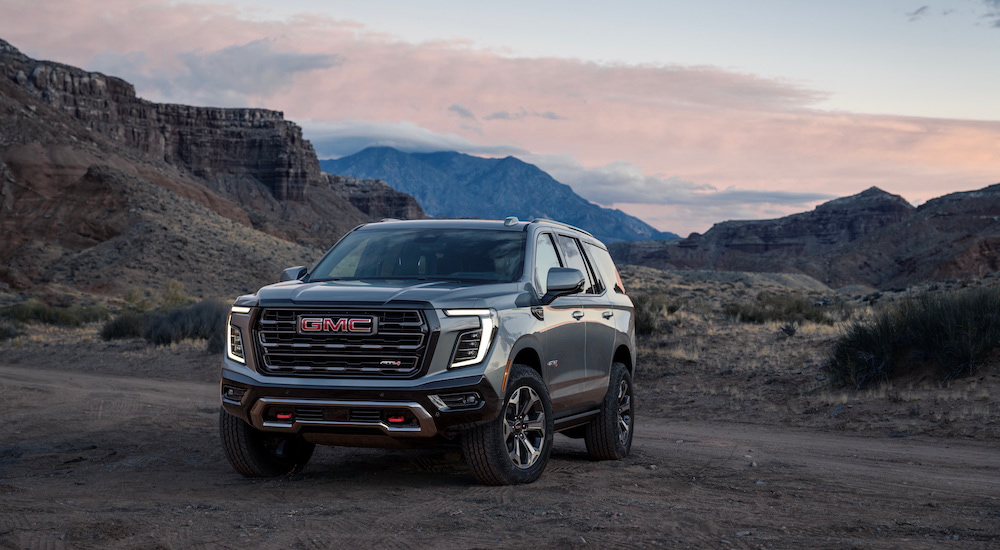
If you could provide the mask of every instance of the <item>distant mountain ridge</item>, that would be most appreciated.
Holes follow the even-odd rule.
[[[737,271],[803,273],[834,287],[861,283],[877,288],[907,287],[915,283],[984,276],[1000,271],[1000,184],[975,191],[954,193],[931,200],[916,208],[901,197],[874,187],[858,194],[833,200],[818,206],[813,210],[773,220],[727,221],[715,225],[703,235],[695,234],[675,242],[630,242],[611,245],[616,261],[665,269],[700,269]]]
[[[384,181],[397,190],[412,195],[428,214],[437,217],[475,217],[499,219],[514,215],[521,219],[547,218],[575,225],[590,232],[606,242],[678,238],[676,234],[660,232],[639,219],[617,210],[600,207],[579,196],[568,186],[557,181],[537,167],[510,156],[503,158],[483,158],[455,152],[405,153],[389,147],[370,147],[355,154],[335,160],[320,160],[320,167],[324,172],[359,178],[371,178]]]

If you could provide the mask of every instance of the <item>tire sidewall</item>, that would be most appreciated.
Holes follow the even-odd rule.
[[[584,437],[588,451],[592,458],[599,460],[619,460],[626,457],[630,452],[635,430],[635,394],[631,375],[624,364],[617,362],[612,364],[607,391],[602,402],[600,414],[586,427]],[[628,436],[623,444],[619,439],[618,410],[619,403],[618,398],[619,390],[623,380],[627,385],[630,406],[629,411],[630,420]]]
[[[483,461],[470,464],[480,482],[491,485],[506,485],[531,483],[538,479],[546,467],[553,446],[553,419],[551,401],[547,388],[538,373],[529,367],[522,365],[512,365],[500,411],[497,418],[478,428],[478,433],[470,434],[470,441],[474,441],[475,449],[468,448],[469,452],[483,451]],[[505,415],[510,399],[514,392],[523,387],[529,387],[539,395],[545,416],[545,434],[542,440],[542,450],[537,460],[531,467],[522,469],[514,465],[508,454],[504,431]]]
[[[635,393],[631,375],[623,363],[614,363],[612,370],[612,375],[607,398],[609,409],[608,420],[613,423],[615,438],[615,450],[619,458],[625,458],[630,452],[635,430]],[[618,417],[617,413],[619,388],[623,380],[626,381],[630,405],[629,412],[630,419],[628,436],[624,444],[620,443],[617,436],[618,432]]]
[[[287,437],[285,442],[288,446],[285,456],[280,457],[271,452],[267,438],[276,437],[257,430],[242,420],[229,414],[225,410],[220,410],[219,426],[225,453],[228,460],[236,471],[247,477],[275,477],[297,473],[307,464],[313,453],[315,445],[305,441],[300,437]]]

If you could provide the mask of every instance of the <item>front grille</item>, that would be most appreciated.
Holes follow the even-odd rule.
[[[334,377],[409,378],[418,375],[422,369],[428,338],[428,325],[418,310],[337,310],[317,309],[268,308],[263,310],[255,325],[254,331],[260,369],[265,373],[279,375]],[[299,328],[301,318],[339,319],[344,318],[374,318],[374,329],[371,334],[341,331],[315,332],[304,333]]]

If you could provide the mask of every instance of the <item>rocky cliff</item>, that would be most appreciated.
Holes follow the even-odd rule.
[[[716,224],[703,235],[693,234],[687,238],[658,246],[654,243],[634,246],[619,245],[614,249],[623,261],[646,265],[657,263],[663,267],[703,269],[725,269],[755,271],[779,271],[768,266],[785,266],[790,259],[817,255],[843,244],[852,242],[882,227],[900,222],[912,215],[916,209],[901,197],[887,193],[877,188],[871,188],[859,194],[834,200],[820,205],[812,211],[771,220],[729,221]]]
[[[873,188],[856,195],[824,203],[812,211],[773,220],[731,221],[717,224],[703,235],[693,234],[686,239],[670,242],[615,243],[611,250],[619,262],[671,269],[713,269],[738,271],[803,273],[834,287],[858,283],[880,288],[904,287],[920,282],[982,276],[1000,270],[1000,184],[977,191],[956,193],[932,200],[916,208],[898,196]]]
[[[374,179],[360,179],[331,174],[324,174],[332,190],[355,207],[363,212],[376,216],[381,212],[383,218],[412,219],[418,219],[426,217],[422,208],[412,196],[396,191],[383,181]]]
[[[284,120],[282,112],[262,109],[227,109],[153,103],[137,97],[133,86],[124,80],[57,63],[31,59],[0,39],[0,75],[16,83],[22,89],[56,109],[82,122],[88,129],[120,145],[174,165],[182,166],[198,177],[229,191],[243,179],[249,178],[261,182],[277,199],[303,200],[307,184],[320,178],[319,164],[311,144],[303,139],[301,129],[294,123]]]
[[[138,215],[167,200],[156,189],[198,206],[172,208],[173,212],[207,212],[245,227],[249,233],[220,230],[210,234],[224,248],[238,250],[255,234],[265,243],[278,238],[310,258],[357,224],[386,217],[424,217],[416,200],[377,182],[358,182],[321,173],[315,153],[297,125],[284,119],[281,112],[259,109],[221,109],[158,104],[136,97],[134,88],[124,80],[52,62],[33,60],[0,39],[0,233],[0,283],[22,291],[53,281],[106,293],[128,285],[129,281],[55,276],[55,267],[72,264],[97,250],[109,252],[107,242],[130,243],[116,264],[93,263],[101,277],[111,277],[124,266],[173,261],[177,252],[187,258],[203,257],[196,248],[206,248],[204,239],[170,237],[189,228],[167,223],[156,242],[169,243],[169,250],[133,239]],[[186,265],[185,271],[153,270],[161,278],[175,278],[207,288],[199,281],[218,276],[218,265]],[[121,192],[123,181],[131,181],[127,202]],[[252,284],[262,282],[255,266]],[[231,243],[238,233],[243,244]]]

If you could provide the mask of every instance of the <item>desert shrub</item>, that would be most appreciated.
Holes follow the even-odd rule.
[[[80,323],[86,324],[105,321],[111,318],[112,314],[105,303],[95,303],[97,304],[76,305],[68,309],[70,314],[77,318]]]
[[[21,331],[18,323],[6,321],[2,321],[0,324],[0,341],[4,341],[15,338],[21,335]]]
[[[151,294],[148,289],[144,292],[134,288],[130,288],[124,293],[123,298],[128,309],[139,311],[147,311],[153,308],[153,303]]]
[[[871,316],[851,323],[837,342],[825,367],[835,383],[863,388],[925,367],[928,363],[934,367],[941,378],[948,379],[975,373],[987,355],[1000,345],[1000,289],[981,288],[940,293],[927,293],[882,307]]]
[[[229,305],[223,302],[215,300],[203,300],[192,305],[151,313],[148,318],[143,336],[148,341],[157,345],[166,345],[186,339],[203,339],[211,341],[214,337],[221,342],[221,336],[212,334],[223,332]]]
[[[750,302],[739,302],[723,304],[722,309],[724,315],[738,321],[761,324],[769,322],[779,322],[784,324],[809,322],[825,324],[832,324],[834,320],[834,311],[828,306],[822,305],[813,300],[803,296],[794,294],[782,294],[762,293]]]
[[[660,301],[653,295],[642,293],[633,293],[630,297],[634,305],[635,317],[635,329],[637,334],[644,335],[654,334],[658,331],[660,320]]]
[[[115,317],[105,322],[102,328],[101,333],[102,338],[106,340],[143,337],[145,330],[148,315],[142,312],[131,310],[125,310]]]
[[[79,326],[84,324],[106,320],[111,316],[105,304],[77,305],[66,307],[50,306],[34,299],[30,299],[3,307],[0,311],[0,317],[21,323],[35,322],[63,326]]]
[[[185,294],[183,284],[179,280],[171,279],[166,282],[164,291],[161,296],[161,307],[165,309],[173,309],[188,305],[194,300]]]
[[[658,333],[663,325],[663,317],[676,313],[683,305],[679,302],[669,299],[667,295],[660,293],[654,294],[641,292],[630,294],[635,310],[635,317],[636,333],[642,335],[648,335]]]
[[[207,351],[214,353],[223,351],[225,332],[225,322],[229,309],[228,303],[216,300],[203,300],[196,303],[170,309],[164,309],[145,312],[132,310],[124,310],[116,317],[106,322],[102,329],[102,337],[107,340],[126,338],[142,338],[155,345],[167,345],[187,339],[203,339],[207,341]]]

